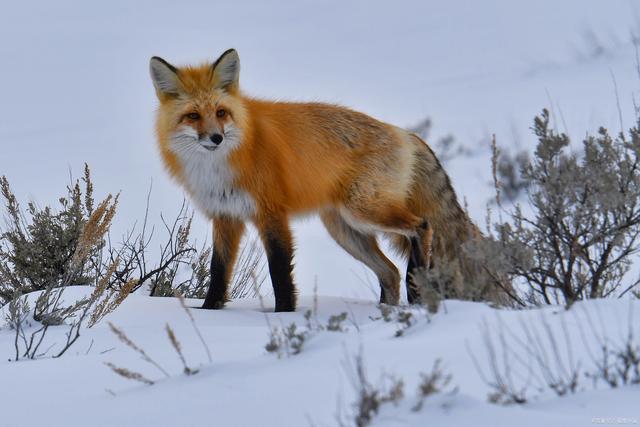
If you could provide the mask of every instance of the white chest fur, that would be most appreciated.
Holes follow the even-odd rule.
[[[184,183],[198,208],[208,215],[226,215],[243,218],[247,218],[255,213],[255,202],[250,194],[234,185],[234,172],[228,162],[229,154],[240,142],[231,137],[226,138],[220,146],[213,151],[206,150],[190,132],[185,132],[177,135],[173,138],[172,150],[178,157],[184,173]]]

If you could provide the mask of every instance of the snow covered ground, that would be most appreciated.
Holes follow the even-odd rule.
[[[602,125],[619,130],[618,95],[623,127],[633,122],[632,97],[640,86],[631,34],[640,35],[638,4],[628,1],[542,0],[535,2],[453,0],[392,2],[374,1],[240,1],[228,2],[156,0],[95,2],[43,1],[3,2],[0,15],[0,81],[0,174],[8,177],[19,198],[32,198],[41,205],[55,203],[70,171],[78,177],[85,161],[93,168],[97,194],[122,191],[115,227],[116,236],[143,215],[146,193],[152,180],[151,216],[157,223],[161,211],[168,216],[177,211],[184,194],[166,177],[155,148],[152,127],[155,100],[147,68],[153,54],[179,64],[212,59],[231,46],[239,50],[242,63],[241,85],[248,94],[270,98],[338,102],[400,126],[410,126],[429,116],[434,122],[433,138],[451,133],[468,148],[483,147],[492,132],[503,147],[533,149],[529,123],[542,107],[553,107],[557,127],[578,138]],[[502,407],[486,402],[489,389],[476,372],[470,353],[487,367],[481,327],[485,321],[493,331],[506,324],[522,335],[522,324],[540,325],[541,316],[555,326],[566,324],[572,340],[572,356],[585,370],[593,365],[576,320],[588,312],[604,335],[616,340],[624,336],[630,315],[637,323],[640,307],[627,301],[596,301],[577,305],[568,313],[556,307],[527,311],[497,311],[479,303],[446,302],[446,308],[428,321],[425,315],[400,338],[393,337],[398,325],[380,320],[367,271],[337,248],[314,218],[296,223],[296,280],[302,296],[300,311],[290,314],[263,313],[258,300],[235,301],[223,312],[192,311],[214,355],[211,365],[177,300],[132,296],[109,318],[172,373],[165,379],[115,338],[104,322],[84,332],[81,339],[64,358],[21,362],[4,362],[13,355],[12,331],[0,329],[0,426],[69,426],[334,425],[337,408],[349,411],[355,395],[343,365],[362,349],[373,384],[385,373],[404,379],[406,396],[399,406],[385,405],[373,425],[578,426],[640,422],[637,386],[611,390],[582,379],[580,393],[560,398],[545,392],[525,406]],[[301,354],[281,359],[263,350],[268,338],[268,324],[304,324],[303,311],[313,306],[313,284],[318,283],[320,324],[330,316],[348,311],[347,332],[317,332],[308,340]],[[473,219],[483,224],[485,204],[491,195],[488,153],[446,165],[460,197],[466,197]],[[420,372],[427,372],[439,357],[458,392],[430,397],[419,413],[410,411]],[[189,364],[201,372],[186,378],[163,329],[168,321],[175,330]],[[120,379],[103,365],[104,361],[142,372],[157,383],[150,387]],[[210,229],[201,218],[193,230],[204,240]],[[54,327],[47,339],[59,344],[65,330]]]
[[[370,383],[377,387],[386,374],[404,380],[405,398],[396,406],[387,403],[373,421],[373,426],[467,426],[471,425],[502,426],[586,426],[598,419],[624,419],[639,423],[638,385],[611,390],[601,384],[597,388],[583,374],[593,369],[597,336],[608,336],[613,344],[623,342],[630,321],[636,328],[640,320],[640,302],[605,300],[579,303],[568,312],[556,307],[524,311],[495,310],[481,303],[448,301],[434,317],[414,310],[414,324],[396,338],[397,321],[384,322],[374,301],[320,296],[312,323],[326,325],[330,316],[347,312],[342,332],[316,331],[305,341],[301,354],[280,357],[266,351],[270,327],[286,326],[293,322],[304,330],[304,312],[315,308],[313,297],[302,298],[299,312],[274,314],[271,300],[264,300],[265,312],[258,300],[238,300],[222,311],[191,310],[209,348],[214,362],[208,363],[207,355],[177,299],[133,295],[103,322],[84,332],[80,341],[62,358],[20,362],[6,362],[13,354],[13,335],[8,330],[0,331],[2,426],[199,426],[210,425],[237,426],[335,426],[337,413],[348,419],[357,395],[352,385],[353,372],[347,367],[359,353],[363,355]],[[552,393],[536,391],[537,381],[510,359],[516,385],[529,383],[530,404],[504,407],[486,402],[489,390],[474,366],[474,356],[485,373],[490,369],[483,337],[488,329],[498,351],[498,364],[503,363],[499,331],[511,331],[503,335],[510,346],[517,347],[516,340],[525,338],[525,327],[542,340],[552,372],[575,366],[581,370],[577,394],[559,398]],[[416,392],[421,373],[428,373],[437,358],[452,379],[445,392],[428,398],[420,412],[410,410],[417,403]],[[171,374],[169,379],[118,340],[106,324],[112,322]],[[201,371],[193,376],[182,375],[182,366],[164,331],[167,322],[175,331],[188,365]],[[107,362],[139,372],[157,383],[149,386],[123,379],[103,365]],[[562,364],[558,365],[543,326],[546,322],[555,332]],[[62,341],[64,328],[55,328],[42,348]],[[86,291],[80,287],[68,290],[69,299]],[[563,326],[570,337],[568,347],[563,334]],[[194,307],[199,301],[188,301]]]

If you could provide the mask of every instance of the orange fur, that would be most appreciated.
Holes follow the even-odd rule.
[[[156,127],[160,150],[169,173],[196,198],[194,185],[187,182],[189,166],[176,155],[175,134],[186,127],[204,141],[212,133],[238,129],[241,135],[225,159],[233,179],[232,188],[245,194],[254,208],[239,216],[236,221],[249,220],[257,226],[266,245],[271,232],[285,249],[292,245],[287,220],[292,216],[316,212],[333,212],[327,216],[335,219],[334,232],[350,234],[350,238],[360,241],[359,233],[369,236],[377,232],[390,233],[400,240],[399,249],[405,249],[411,236],[418,236],[426,260],[430,251],[434,257],[452,256],[456,246],[467,238],[469,221],[459,205],[446,175],[432,152],[424,142],[406,131],[344,107],[318,103],[273,102],[249,97],[240,92],[235,65],[240,66],[235,51],[228,51],[214,64],[174,69],[176,78],[157,62],[152,70],[160,103]],[[369,263],[380,270],[381,285],[392,297],[386,302],[397,303],[399,295],[396,272],[390,271],[389,262],[370,239],[362,238],[376,258]],[[232,232],[215,231],[228,213],[211,208],[206,214],[216,221],[214,228],[215,244],[233,260],[243,228],[234,226]],[[366,254],[354,254],[359,248],[345,240],[345,247],[352,246],[352,255],[366,259]],[[429,222],[428,245],[420,228]],[[187,115],[194,112],[200,116],[197,120],[190,119]],[[217,116],[222,108],[225,117]]]

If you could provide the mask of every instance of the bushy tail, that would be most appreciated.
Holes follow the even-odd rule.
[[[485,239],[477,226],[472,222],[467,213],[460,205],[449,178],[432,150],[423,142],[423,150],[418,151],[414,165],[414,182],[408,202],[414,214],[426,219],[433,230],[433,238],[430,255],[430,268],[426,274],[438,282],[443,297],[476,300],[484,300],[506,305],[510,299],[509,294],[512,286],[497,282],[497,274],[477,255],[478,243]],[[392,246],[407,259],[411,250],[410,240],[403,236],[391,235]]]

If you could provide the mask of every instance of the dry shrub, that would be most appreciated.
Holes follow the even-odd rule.
[[[154,359],[142,347],[137,344],[120,328],[109,322],[109,327],[119,340],[132,350],[141,356],[142,360],[151,365],[157,370],[166,378],[171,378],[170,373]],[[188,365],[186,359],[183,348],[174,331],[168,323],[165,323],[165,330],[167,337],[172,348],[176,353],[182,365],[184,375],[193,375],[198,374],[199,370]],[[156,382],[138,372],[127,368],[117,366],[111,363],[105,363],[114,373],[126,379],[141,382],[147,385],[152,385]],[[176,296],[182,308],[190,320],[193,328],[206,352],[209,363],[213,363],[209,348],[200,331],[190,310],[187,306],[183,297],[177,292]]]
[[[431,396],[442,392],[447,388],[451,381],[452,377],[451,375],[445,373],[442,368],[440,359],[436,359],[430,372],[426,374],[421,372],[421,380],[418,387],[418,392],[417,394],[418,400],[416,404],[413,408],[414,411],[420,411],[422,408],[426,399]]]
[[[544,110],[542,116],[535,119],[534,130],[540,141],[534,159],[523,171],[525,178],[531,182],[530,199],[536,214],[533,218],[517,210],[513,216],[514,226],[500,228],[500,235],[507,244],[526,244],[534,253],[533,267],[525,270],[521,259],[510,259],[510,265],[516,275],[525,279],[531,288],[530,299],[547,302],[559,302],[570,305],[577,300],[623,294],[638,284],[637,280],[620,289],[631,264],[631,256],[638,252],[638,237],[640,233],[640,170],[637,165],[640,160],[640,132],[637,127],[630,129],[628,135],[610,136],[606,129],[600,128],[597,136],[590,136],[584,139],[582,156],[565,152],[570,143],[569,138],[550,129],[548,113]]]
[[[489,402],[501,404],[525,404],[547,390],[552,390],[558,397],[579,391],[582,368],[579,360],[574,357],[572,339],[563,320],[559,329],[552,326],[541,313],[539,321],[535,324],[520,322],[522,336],[515,332],[513,328],[499,320],[497,327],[490,327],[485,321],[481,327],[482,336],[489,367],[486,368],[480,364],[472,349],[468,349],[478,373],[491,390],[488,396]]]
[[[639,252],[638,238],[640,233],[640,131],[637,126],[630,129],[628,133],[611,136],[606,129],[600,128],[596,136],[586,136],[579,152],[571,151],[571,142],[568,136],[551,129],[548,110],[543,110],[542,114],[534,119],[533,131],[539,140],[532,160],[523,163],[521,175],[527,183],[528,207],[517,205],[509,210],[503,208],[500,197],[503,186],[497,178],[497,148],[494,143],[494,157],[493,168],[500,219],[484,239],[467,248],[475,259],[487,272],[498,273],[495,282],[524,284],[524,292],[508,294],[519,307],[534,304],[563,304],[569,307],[577,300],[625,295],[640,283],[640,279],[629,279],[628,274],[633,256]]]
[[[88,259],[102,243],[116,212],[117,200],[110,195],[99,204],[83,225],[81,234],[78,238],[74,252],[70,257],[64,276],[41,292],[36,299],[32,317],[40,326],[34,331],[29,331],[28,314],[32,313],[25,297],[21,297],[19,293],[9,304],[7,315],[7,322],[15,331],[15,360],[22,358],[34,359],[45,355],[53,346],[44,351],[40,350],[47,332],[51,326],[67,325],[69,329],[66,335],[66,340],[53,357],[60,357],[77,341],[85,321],[89,319],[90,326],[99,321],[108,311],[114,309],[127,295],[119,295],[108,303],[100,303],[105,299],[106,284],[109,276],[103,276],[89,296],[64,306],[62,299],[65,289],[77,275],[79,270],[83,269]],[[113,271],[113,266],[106,272],[110,275]]]
[[[341,427],[353,426],[358,427],[365,427],[370,425],[383,406],[390,403],[397,405],[405,398],[404,389],[404,381],[400,378],[390,375],[384,375],[375,385],[370,381],[366,368],[362,347],[354,358],[347,358],[344,363],[344,369],[353,388],[356,393],[356,398],[352,405],[352,410],[345,414],[343,406],[338,406],[337,421]],[[426,399],[436,394],[447,392],[454,393],[456,389],[447,391],[452,377],[444,372],[439,359],[434,362],[430,372],[426,374],[422,372],[416,396],[416,404],[411,407],[412,411],[417,412],[421,410]]]
[[[340,426],[345,427],[351,425],[358,427],[365,427],[369,425],[377,414],[382,406],[388,403],[392,403],[397,404],[404,396],[404,384],[402,380],[391,376],[387,376],[377,385],[372,384],[368,377],[363,354],[361,350],[352,360],[348,359],[345,362],[344,368],[356,393],[356,400],[353,404],[353,412],[351,416],[345,419],[339,415],[338,421]]]
[[[488,397],[490,402],[500,404],[524,404],[549,391],[560,397],[575,393],[586,388],[585,379],[589,379],[595,389],[600,383],[611,388],[640,384],[640,343],[635,333],[636,320],[631,306],[627,321],[627,329],[617,337],[608,332],[601,318],[599,327],[586,307],[572,312],[572,323],[579,327],[580,337],[584,345],[584,351],[576,351],[575,334],[571,334],[563,317],[556,326],[541,313],[536,322],[519,322],[519,329],[500,320],[491,328],[486,322],[480,327],[488,365],[481,364],[472,348],[468,348],[479,375],[491,390]]]
[[[0,304],[4,304],[17,296],[36,291],[63,286],[94,283],[99,275],[99,254],[104,242],[94,240],[86,232],[83,238],[95,244],[81,243],[84,228],[94,212],[93,186],[89,168],[85,165],[83,178],[67,187],[67,194],[59,199],[58,211],[50,207],[39,208],[34,202],[27,203],[26,213],[21,207],[9,184],[7,177],[0,178],[0,189],[5,202],[6,219],[4,226],[0,227]]]

